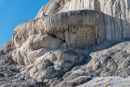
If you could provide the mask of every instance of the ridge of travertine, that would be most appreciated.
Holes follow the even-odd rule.
[[[106,38],[107,40],[116,41],[120,40],[124,38],[130,38],[130,34],[128,33],[130,33],[129,29],[130,25],[130,4],[129,0],[50,0],[52,1],[45,6],[43,6],[37,15],[36,18],[40,18],[43,17],[43,12],[46,15],[52,14],[65,12],[69,11],[80,10],[86,9],[91,10],[95,10],[101,12],[105,14],[103,18],[104,18],[106,33]],[[58,9],[58,11],[53,9],[56,9],[54,8]]]
[[[93,82],[95,81],[94,77],[115,76],[119,76],[127,78],[130,74],[130,53],[129,48],[130,50],[130,45],[129,41],[123,42],[115,46],[111,47],[113,43],[120,42],[121,40],[130,39],[130,0],[51,0],[48,4],[42,7],[34,19],[23,23],[19,25],[15,28],[13,37],[11,40],[11,44],[13,44],[13,51],[11,49],[12,59],[20,65],[25,66],[25,69],[21,71],[25,78],[28,77],[33,79],[39,82],[43,82],[48,83],[53,87],[71,87],[80,86],[80,85],[84,87],[83,83],[89,84],[88,81],[92,80]],[[130,81],[128,78],[126,82],[120,86],[127,86]],[[102,83],[104,87],[105,86],[106,80]],[[117,80],[112,86],[119,83]],[[93,84],[93,86],[97,86],[99,84]]]
[[[105,33],[105,29],[99,30],[102,28],[104,28],[104,26],[101,26],[103,21],[102,13],[97,11],[87,10],[82,10],[78,11],[73,11],[67,12],[56,14],[48,15],[48,16],[36,19],[26,22],[17,26],[14,31],[15,31],[13,38],[14,41],[13,41],[16,47],[16,48],[21,47],[22,44],[27,40],[29,36],[39,34],[45,35],[49,35],[51,36],[52,34],[56,36],[58,38],[62,40],[69,39],[64,35],[66,31],[70,31],[71,32],[76,33],[76,32],[78,29],[78,27],[87,26],[85,27],[89,26],[93,26],[97,28],[96,33],[98,34],[99,38],[97,36],[97,40],[103,39],[103,40],[106,38],[102,38],[103,33]],[[99,34],[102,33],[102,35]],[[68,43],[70,43],[69,41]],[[102,27],[99,27],[100,26]],[[58,34],[60,35],[57,35]]]

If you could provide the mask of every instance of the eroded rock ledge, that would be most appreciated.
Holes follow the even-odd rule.
[[[62,40],[66,42],[69,47],[70,45],[70,44],[74,46],[75,43],[79,43],[77,42],[73,43],[70,41],[75,41],[76,36],[82,36],[80,35],[74,34],[77,33],[82,32],[80,33],[87,32],[91,32],[89,33],[94,34],[93,36],[89,36],[90,34],[87,36],[92,38],[88,38],[88,40],[91,40],[93,38],[95,39],[95,43],[97,40],[97,42],[101,41],[105,39],[105,35],[104,34],[105,32],[104,25],[101,26],[101,24],[103,21],[103,14],[101,12],[89,10],[80,10],[78,11],[73,11],[67,12],[56,14],[49,15],[45,17],[40,18],[29,21],[17,26],[14,31],[15,31],[13,38],[13,41],[16,47],[21,47],[23,43],[27,40],[29,36],[38,34],[45,35],[49,35],[57,38]],[[90,44],[92,43],[93,45],[93,42],[90,42]],[[102,35],[100,34],[101,32],[102,34]],[[100,26],[102,27],[99,27]]]

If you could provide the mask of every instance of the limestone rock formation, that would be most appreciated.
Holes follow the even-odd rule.
[[[130,56],[129,54],[130,42],[125,41],[125,39],[130,39],[130,0],[51,0],[48,4],[42,7],[34,19],[23,23],[19,25],[15,28],[13,36],[11,40],[0,49],[0,58],[4,58],[4,59],[1,63],[7,59],[5,58],[8,54],[12,64],[17,63],[21,70],[15,74],[17,78],[23,76],[23,79],[28,80],[29,83],[23,82],[30,85],[36,86],[36,84],[31,84],[37,81],[38,82],[43,82],[48,84],[53,87],[71,87],[80,86],[80,85],[84,87],[84,84],[91,85],[87,82],[91,80],[94,82],[96,78],[94,77],[114,76],[118,76],[128,78],[126,83],[121,86],[127,86],[130,81],[128,77],[130,74]],[[104,79],[105,81],[100,84],[104,86],[106,80],[107,82],[109,77]],[[123,42],[115,46],[112,45],[123,40]],[[95,86],[98,84],[94,84],[90,86]],[[120,80],[124,82],[124,78]],[[112,78],[117,80],[117,78],[112,77]],[[115,83],[117,84],[120,82],[118,81]],[[8,87],[11,83],[7,85]],[[18,75],[19,72],[21,75]]]

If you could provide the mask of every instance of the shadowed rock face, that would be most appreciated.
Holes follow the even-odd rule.
[[[26,77],[30,77],[35,80],[41,82],[46,82],[53,86],[63,87],[70,86],[77,86],[82,84],[92,79],[92,77],[101,76],[110,76],[115,75],[124,77],[128,77],[130,75],[129,70],[129,62],[130,58],[129,53],[129,42],[123,43],[109,49],[97,52],[94,51],[103,49],[108,47],[113,43],[126,39],[130,39],[130,22],[129,18],[130,12],[130,1],[126,0],[67,0],[51,0],[48,4],[42,7],[35,18],[35,19],[29,21],[19,25],[15,28],[15,32],[11,41],[10,42],[13,47],[11,50],[12,59],[20,65],[26,66],[25,69],[20,72]],[[3,48],[0,54],[4,55]],[[2,47],[6,50],[7,47]]]

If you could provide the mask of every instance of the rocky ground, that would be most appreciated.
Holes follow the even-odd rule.
[[[120,77],[97,77],[95,78],[94,78],[90,81],[79,86],[77,87],[130,87],[130,77],[125,79]]]
[[[112,45],[105,46],[105,48],[101,47],[98,45],[93,48],[95,49],[99,49],[96,47],[102,48],[104,48],[103,49],[99,51],[95,50],[91,51],[81,63],[73,68],[72,70],[66,73],[65,74],[63,77],[63,81],[60,82],[59,87],[64,86],[62,87],[66,87],[71,86],[69,87],[75,86],[88,87],[94,87],[98,85],[98,83],[102,87],[106,87],[104,86],[108,83],[112,84],[107,87],[118,87],[119,84],[122,87],[129,87],[130,80],[129,75],[130,77],[130,41],[124,41],[122,42],[116,43]],[[100,81],[99,82],[95,80],[100,80],[101,80],[101,85],[100,82]],[[80,85],[84,83],[86,84],[82,85]],[[104,45],[102,44],[100,45],[102,46]],[[110,76],[112,77],[107,77]],[[114,77],[117,76],[119,77]],[[111,78],[112,80],[109,79]],[[86,86],[89,85],[91,86]],[[95,84],[92,84],[93,83]]]
[[[1,48],[0,49],[0,87],[46,87],[46,84],[41,82],[37,82],[30,78],[25,78],[23,74],[20,72],[22,71],[26,68],[25,67],[21,65],[19,65],[13,61],[11,57],[13,48],[11,41],[9,41]]]
[[[96,87],[94,86],[101,87],[119,87],[117,86],[124,87],[129,87],[130,85],[130,61],[130,56],[129,52],[130,48],[130,41],[126,41],[119,43],[111,47],[107,46],[109,47],[100,51],[91,52],[87,57],[90,57],[89,62],[86,60],[78,65],[75,65],[71,70],[64,74],[63,73],[63,77],[55,79],[49,80],[44,81],[48,83],[48,84],[52,84],[56,86],[63,87],[76,87],[74,86],[81,87]],[[46,87],[46,85],[49,86],[43,82],[39,82],[35,81],[29,77],[25,76],[22,72],[25,70],[25,66],[19,65],[12,60],[11,56],[13,48],[12,44],[11,46],[11,41],[9,41],[1,48],[0,49],[0,87]]]

